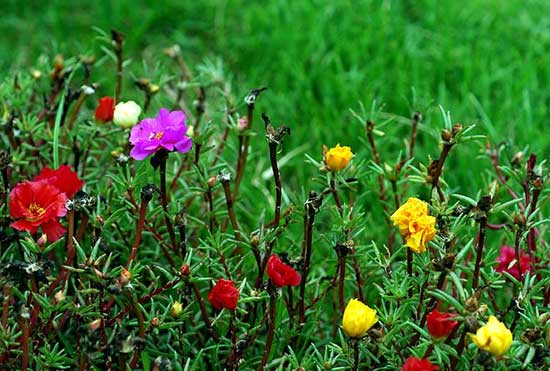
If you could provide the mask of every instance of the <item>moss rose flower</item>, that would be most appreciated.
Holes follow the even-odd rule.
[[[99,122],[108,122],[113,120],[115,108],[115,101],[112,97],[103,97],[99,99],[99,103],[95,111],[95,120]]]
[[[39,227],[46,235],[48,241],[56,241],[65,233],[65,229],[57,219],[66,215],[67,210],[65,205],[68,199],[73,197],[78,190],[82,187],[83,183],[67,164],[55,170],[44,168],[38,176],[32,181],[27,181],[17,184],[10,194],[9,208],[11,217],[15,220],[10,226],[18,230],[36,234]]]
[[[428,204],[416,198],[409,198],[406,203],[401,206],[391,217],[394,224],[399,228],[401,235],[405,238],[407,246],[416,253],[421,253],[426,251],[426,244],[433,239],[436,233],[435,224],[435,217],[428,215]]]
[[[144,119],[137,125],[132,128],[130,138],[130,142],[133,146],[129,156],[137,160],[142,160],[151,155],[162,148],[168,151],[177,151],[181,153],[188,152],[192,146],[192,140],[186,135],[187,127],[185,123],[186,119],[184,112],[180,111],[173,111],[171,112],[164,108],[161,108],[156,118],[148,118]]]
[[[519,255],[519,260],[517,259],[515,251],[513,247],[507,246],[505,245],[500,248],[500,253],[496,260],[498,263],[496,270],[498,272],[508,272],[517,279],[521,279],[520,274],[520,267],[523,274],[528,271],[531,271],[531,267],[530,263],[529,258],[524,252],[525,251],[520,251]]]
[[[427,358],[421,359],[413,357],[408,357],[405,361],[402,367],[401,371],[435,371],[439,370],[439,366],[433,365]]]
[[[363,337],[368,330],[378,321],[376,314],[376,310],[372,309],[357,299],[351,299],[348,303],[344,311],[342,324],[344,332],[349,336],[353,338],[358,338]]]
[[[267,265],[267,274],[271,280],[275,285],[280,287],[289,286],[295,286],[299,285],[301,281],[301,277],[299,273],[291,267],[283,263],[277,255],[273,254],[269,259]]]
[[[481,349],[489,352],[496,356],[500,356],[506,353],[509,349],[512,343],[513,337],[511,331],[501,322],[495,316],[490,316],[488,322],[477,330],[476,334],[469,334],[470,337],[475,344]]]
[[[212,289],[208,295],[208,299],[212,305],[216,310],[220,310],[224,308],[231,310],[235,310],[236,309],[240,294],[233,281],[220,278],[217,283]]]
[[[141,108],[133,101],[126,102],[121,102],[116,105],[114,111],[113,116],[113,120],[114,124],[120,127],[125,128],[130,128],[134,126],[138,122],[139,116],[141,113]]]
[[[435,309],[426,315],[427,326],[431,336],[435,338],[440,338],[447,337],[451,332],[458,324],[458,322],[453,320],[457,315],[450,313],[442,313]]]
[[[331,171],[339,171],[343,169],[348,165],[352,158],[353,154],[350,147],[346,146],[340,146],[338,143],[336,146],[329,149],[324,155],[324,162],[326,167]]]

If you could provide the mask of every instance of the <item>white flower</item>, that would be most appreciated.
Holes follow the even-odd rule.
[[[118,103],[115,107],[113,119],[114,124],[120,127],[125,128],[130,128],[134,126],[138,121],[139,116],[141,112],[141,108],[133,101],[129,101],[127,102],[122,102]]]

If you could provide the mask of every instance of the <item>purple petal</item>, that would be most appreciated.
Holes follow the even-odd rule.
[[[190,138],[186,137],[176,143],[175,142],[175,147],[177,150],[177,151],[181,153],[185,153],[189,151],[192,147],[192,142]]]
[[[136,160],[142,160],[149,156],[150,154],[154,153],[154,149],[153,151],[149,151],[139,145],[133,147],[130,153],[130,156]]]

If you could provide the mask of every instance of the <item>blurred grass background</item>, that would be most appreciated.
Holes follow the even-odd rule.
[[[365,146],[361,129],[347,109],[358,110],[360,101],[369,107],[375,98],[382,109],[408,118],[416,109],[424,112],[425,126],[435,135],[443,125],[438,105],[450,110],[455,121],[482,126],[478,132],[488,134],[492,143],[503,141],[514,144],[509,153],[528,146],[543,156],[550,151],[550,140],[544,135],[548,122],[550,67],[550,2],[543,0],[472,0],[464,2],[449,0],[391,1],[294,1],[284,0],[262,1],[194,1],[170,0],[159,2],[139,0],[111,0],[35,1],[2,0],[0,7],[3,15],[0,27],[0,72],[4,74],[32,66],[41,54],[55,55],[59,52],[69,56],[100,51],[93,25],[106,30],[117,28],[127,35],[125,56],[134,59],[131,69],[143,57],[154,66],[157,60],[166,59],[161,50],[175,43],[179,44],[187,61],[192,63],[219,57],[235,78],[234,85],[242,97],[250,88],[265,85],[271,90],[260,98],[259,109],[268,112],[274,121],[288,123],[292,128],[291,148],[305,143],[305,151],[319,158],[321,144],[350,144],[357,153]],[[482,180],[475,159],[483,150],[482,142],[469,153],[451,157],[450,163],[464,168],[457,176],[458,192],[476,191]],[[438,157],[437,141],[432,137],[420,135],[417,156],[426,164],[428,155]],[[385,128],[394,140],[385,140],[398,147],[408,132],[405,120],[396,120]],[[288,167],[297,170],[296,177],[305,176],[302,163],[298,162]]]

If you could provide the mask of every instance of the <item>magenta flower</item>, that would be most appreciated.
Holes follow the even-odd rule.
[[[520,273],[518,267],[518,262],[516,259],[515,249],[504,244],[501,248],[500,253],[496,260],[499,263],[496,269],[497,272],[508,272],[517,279],[520,279]],[[531,267],[530,263],[529,258],[523,251],[520,251],[519,266],[523,275],[526,271],[531,271]]]
[[[164,108],[161,108],[156,118],[148,118],[144,119],[137,125],[131,129],[130,142],[133,146],[129,156],[137,160],[142,160],[161,149],[183,153],[188,152],[192,146],[191,138],[187,137],[186,133],[188,129],[185,123],[186,117],[183,111],[173,111],[171,112]]]

